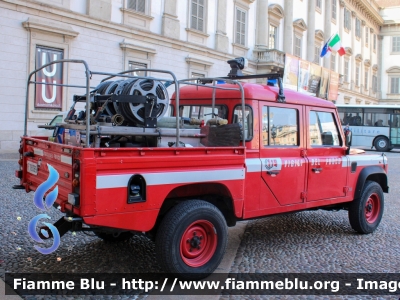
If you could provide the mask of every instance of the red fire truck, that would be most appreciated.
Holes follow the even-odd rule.
[[[77,63],[84,65],[86,77],[85,94],[74,96],[70,116],[54,130],[54,137],[26,136],[27,120],[19,151],[21,157],[16,175],[21,181],[15,188],[33,192],[49,178],[49,165],[59,173],[58,195],[53,205],[66,215],[54,224],[61,236],[69,231],[90,230],[103,240],[118,241],[130,238],[132,234],[144,234],[155,241],[159,262],[165,270],[185,278],[200,279],[209,275],[217,268],[224,254],[227,242],[227,228],[242,220],[311,209],[348,210],[351,227],[359,233],[372,233],[381,221],[384,205],[384,194],[389,190],[387,176],[388,167],[386,155],[358,155],[350,153],[351,135],[343,132],[335,105],[330,102],[282,88],[281,74],[242,76],[241,71],[244,65],[243,59],[228,60],[231,70],[227,77],[177,80],[173,72],[150,69],[142,70],[152,74],[160,73],[169,79],[131,75],[130,71],[114,74],[90,71],[86,63],[78,60],[62,60],[49,63],[31,73],[28,80],[27,110],[30,84],[38,84],[30,78],[52,64]],[[276,80],[278,86],[243,82],[267,78]],[[87,110],[74,117],[75,103],[84,102]],[[91,77],[100,74],[103,79],[97,87],[90,88]],[[168,84],[174,91],[172,97],[168,96]],[[51,238],[50,230],[48,235],[38,234],[43,238]]]

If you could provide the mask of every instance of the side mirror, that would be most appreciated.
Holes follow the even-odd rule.
[[[349,147],[351,146],[352,140],[352,134],[351,130],[347,128],[347,129],[344,130],[345,136],[345,145]]]
[[[347,146],[346,155],[349,155],[350,153],[350,148],[352,141],[352,133],[349,127],[350,126],[346,126],[344,129],[345,141],[345,145]]]

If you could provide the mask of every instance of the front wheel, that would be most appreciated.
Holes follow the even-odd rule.
[[[365,184],[360,198],[356,199],[350,204],[349,211],[349,220],[352,228],[356,231],[363,234],[372,233],[378,226],[382,218],[384,207],[384,199],[383,192],[381,186],[377,183],[373,181],[367,181]]]
[[[179,204],[170,210],[162,221],[156,236],[156,252],[162,267],[168,272],[179,275],[182,279],[196,280],[204,278],[211,274],[219,265],[223,257],[227,243],[227,229],[226,222],[221,212],[213,205],[207,202],[199,200],[190,200]]]
[[[389,142],[389,140],[385,137],[382,136],[375,139],[374,145],[377,151],[385,152],[389,151],[390,147]]]

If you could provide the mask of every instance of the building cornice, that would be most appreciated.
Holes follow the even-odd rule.
[[[376,1],[362,0],[348,0],[344,2],[346,2],[350,4],[368,18],[375,23],[376,26],[382,26],[384,22],[383,18],[380,16],[379,11],[379,6],[374,2]]]
[[[207,66],[208,67],[212,66],[213,64],[213,63],[208,61],[192,57],[188,56],[185,59],[186,62],[190,64],[193,63],[194,63]]]
[[[146,53],[155,54],[157,53],[157,50],[152,48],[146,47],[145,47],[138,45],[136,41],[128,39],[124,39],[120,44],[121,49],[127,49]]]
[[[348,89],[339,87],[339,91],[344,97],[348,97],[348,99],[352,97],[354,97],[358,99],[368,100],[376,102],[380,100],[376,97],[375,97],[360,93],[349,90]]]
[[[33,17],[29,17],[28,20],[22,23],[23,27],[30,31],[35,30],[46,32],[49,32],[55,34],[63,35],[72,38],[79,36],[79,32],[74,31],[70,25],[68,25],[58,22],[52,22],[45,19],[37,18]]]

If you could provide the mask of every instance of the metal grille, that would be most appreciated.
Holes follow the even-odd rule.
[[[205,75],[201,73],[192,72],[191,75],[192,78],[205,78]]]
[[[378,92],[377,91],[377,76],[375,75],[373,75],[372,80],[372,88],[374,93]]]
[[[332,19],[336,20],[337,16],[337,2],[336,0],[332,0]]]
[[[235,42],[238,44],[245,45],[245,41],[246,35],[245,37],[246,29],[246,12],[238,8],[236,10],[236,38]]]
[[[333,53],[331,56],[331,70],[334,71],[335,71],[336,67],[336,57]]]
[[[129,61],[128,65],[128,69],[131,70],[139,69],[143,69],[147,68],[147,64],[138,62],[130,61]],[[136,71],[131,73],[133,74],[131,75],[138,76],[147,76],[147,72],[145,71]]]
[[[359,37],[360,39],[361,35],[361,23],[359,19],[357,17],[356,19],[356,32],[355,30],[356,37]]]
[[[344,80],[345,82],[349,82],[349,61],[345,61],[344,66]]]
[[[392,77],[391,80],[391,88],[390,90],[391,94],[399,94],[400,92],[400,88],[399,90],[400,84],[400,77]]]
[[[349,30],[351,30],[351,22],[350,11],[345,8],[344,9],[344,27]]]
[[[315,46],[314,61],[314,63],[319,64],[320,62],[320,55],[321,51],[320,46]]]
[[[400,37],[393,37],[392,40],[392,52],[400,52]]]
[[[269,49],[276,49],[277,47],[276,43],[277,39],[277,27],[272,25],[270,25],[269,28]]]
[[[294,55],[296,56],[301,57],[301,49],[302,39],[300,37],[296,36],[294,38],[295,41],[294,46]]]
[[[146,13],[146,0],[127,0],[127,8],[130,9],[143,13]]]
[[[355,80],[356,82],[356,86],[359,86],[359,82],[360,78],[359,79],[360,75],[360,67],[357,66],[356,69],[356,76]]]
[[[201,31],[204,31],[205,8],[205,1],[203,0],[192,0],[191,13],[191,28],[194,29]]]

